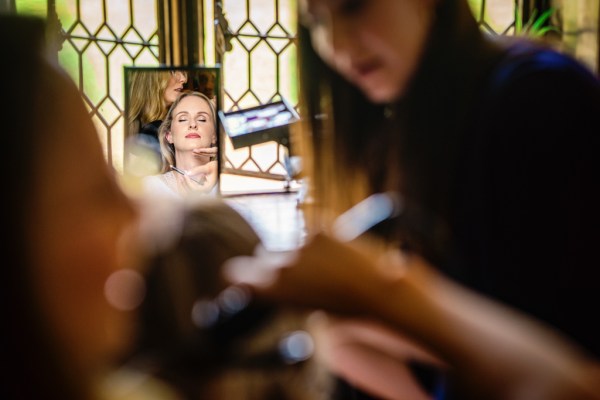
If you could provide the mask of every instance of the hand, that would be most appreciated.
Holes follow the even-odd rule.
[[[193,154],[198,157],[201,156],[216,157],[218,153],[218,147],[209,147],[207,148],[197,148],[192,150]]]
[[[188,188],[193,191],[206,193],[212,190],[216,184],[218,177],[218,166],[217,161],[211,161],[206,164],[194,167],[186,171],[187,173],[186,178],[193,178],[193,182],[188,182]]]
[[[445,364],[412,341],[386,326],[368,320],[339,318],[321,313],[309,316],[317,342],[316,354],[320,361],[331,371],[367,393],[388,399],[430,399],[413,375],[408,366],[409,362],[418,362],[442,370],[446,368]]]
[[[364,240],[350,244],[340,242],[325,234],[318,234],[309,240],[307,244],[295,252],[269,252],[259,247],[254,257],[245,256],[232,258],[224,264],[224,270],[227,278],[234,283],[250,285],[259,297],[298,306],[321,309],[348,315],[361,315],[370,314],[372,305],[379,302],[387,289],[389,280],[404,273],[401,263],[388,263],[381,259],[389,254],[375,243]]]

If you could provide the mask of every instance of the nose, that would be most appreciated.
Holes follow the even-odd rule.
[[[197,124],[196,120],[194,119],[190,119],[189,126],[191,128],[195,128]]]

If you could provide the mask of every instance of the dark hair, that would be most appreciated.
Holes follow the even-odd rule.
[[[140,320],[136,349],[129,358],[136,367],[148,370],[170,383],[187,398],[269,398],[288,399],[297,398],[293,393],[325,393],[328,376],[304,360],[312,355],[310,335],[304,331],[307,316],[303,313],[277,309],[273,306],[255,302],[248,291],[239,287],[229,287],[221,275],[221,265],[230,257],[253,254],[261,241],[257,233],[239,212],[220,199],[202,199],[186,208],[181,232],[172,247],[161,251],[152,259],[147,272],[147,294],[140,311]],[[306,345],[304,354],[289,355],[279,349],[280,343],[292,343]]]
[[[454,183],[451,178],[460,156],[459,148],[474,98],[480,95],[483,88],[478,85],[502,54],[500,48],[485,39],[479,29],[465,0],[444,0],[436,3],[434,20],[420,64],[403,98],[390,105],[373,104],[355,87],[326,65],[318,56],[312,47],[309,32],[301,27],[299,32],[301,95],[301,110],[306,129],[298,141],[306,143],[312,164],[312,176],[316,199],[327,208],[339,213],[370,194],[387,190],[395,190],[403,196],[407,205],[404,216],[412,220],[428,219],[427,224],[437,225],[434,230],[440,232],[438,241],[447,241],[446,217]],[[443,242],[431,246],[448,247]]]
[[[42,124],[50,122],[48,104],[55,103],[60,94],[56,92],[56,85],[50,83],[57,73],[44,59],[43,50],[45,27],[43,21],[36,18],[18,16],[0,15],[0,52],[6,56],[0,65],[0,73],[6,78],[3,83],[3,92],[8,98],[0,109],[6,148],[5,154],[2,158],[2,170],[7,171],[4,182],[6,188],[2,208],[2,234],[1,248],[4,274],[0,291],[0,314],[9,318],[3,326],[0,336],[3,367],[0,379],[3,397],[13,399],[31,399],[40,398],[73,400],[84,398],[69,375],[73,373],[66,370],[44,323],[33,287],[33,272],[30,258],[29,237],[27,230],[31,201],[35,196],[37,175],[41,169],[37,161],[48,142]]]

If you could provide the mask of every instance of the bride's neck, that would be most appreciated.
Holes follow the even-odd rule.
[[[195,155],[192,151],[186,151],[184,152],[177,152],[175,157],[176,165],[180,168],[187,170],[197,166],[207,164],[210,160],[210,156],[199,156]]]

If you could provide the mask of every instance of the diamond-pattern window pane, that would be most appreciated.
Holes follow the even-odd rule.
[[[296,69],[296,0],[223,0],[223,9],[233,35],[231,40],[232,50],[224,54],[223,67],[224,87],[225,95],[223,101],[224,110],[229,111],[252,107],[272,102],[284,98],[293,105],[297,104],[298,98]],[[224,171],[232,173],[255,173],[259,176],[277,179],[285,179],[285,170],[281,154],[285,153],[281,145],[272,142],[235,150],[226,143]]]
[[[57,13],[60,17],[61,24],[64,30],[66,31],[77,22],[77,0],[56,0],[56,7]]]
[[[518,5],[516,0],[468,0],[474,15],[477,20],[479,25],[484,32],[497,35],[512,35],[514,32],[516,9]]]
[[[110,27],[113,32],[118,36],[122,36],[127,29],[129,28],[131,19],[131,11],[128,2],[121,0],[106,0],[106,12],[110,19]]]
[[[485,19],[488,25],[497,33],[508,33],[514,24],[515,18],[515,6],[514,2],[505,0],[487,0],[486,5],[488,10],[495,10],[486,15]]]
[[[96,32],[100,28],[104,21],[103,2],[99,1],[80,1],[79,3],[80,11],[79,9],[80,15],[81,23],[85,25],[90,32]]]
[[[272,24],[277,21],[277,17],[275,13],[276,9],[277,2],[270,0],[249,0],[249,18],[252,22],[258,26],[262,34],[266,34]]]
[[[158,65],[158,28],[156,0],[56,0],[56,11],[63,30],[66,34],[58,58],[60,63],[78,85],[87,108],[98,131],[107,158],[117,170],[122,170],[124,137],[123,122],[124,98],[124,86],[123,66],[128,65]],[[48,0],[17,0],[17,12],[25,13],[27,9],[39,8],[46,10],[48,6]],[[36,15],[40,15],[39,9]]]
[[[230,110],[233,106],[232,102],[239,100],[246,92],[249,88],[249,77],[248,72],[250,68],[249,59],[250,58],[248,53],[244,48],[239,37],[232,39],[232,50],[225,55],[224,62],[224,69],[226,73],[224,73],[224,88],[231,100],[225,102],[225,110]]]
[[[225,16],[229,24],[230,29],[234,32],[239,33],[240,28],[244,23],[248,21],[248,13],[247,2],[244,0],[225,0],[224,3],[223,8]]]
[[[265,41],[262,41],[252,52],[250,56],[250,61],[252,65],[260,66],[260,68],[252,68],[251,75],[251,87],[258,98],[261,104],[267,103],[278,93],[277,86],[277,80],[272,78],[277,76],[277,65],[278,59],[277,54],[272,51]]]
[[[90,43],[90,44],[83,53],[82,58],[84,80],[83,81],[83,88],[84,94],[95,107],[106,97],[107,78],[106,67],[107,61],[104,55],[96,43]]]

